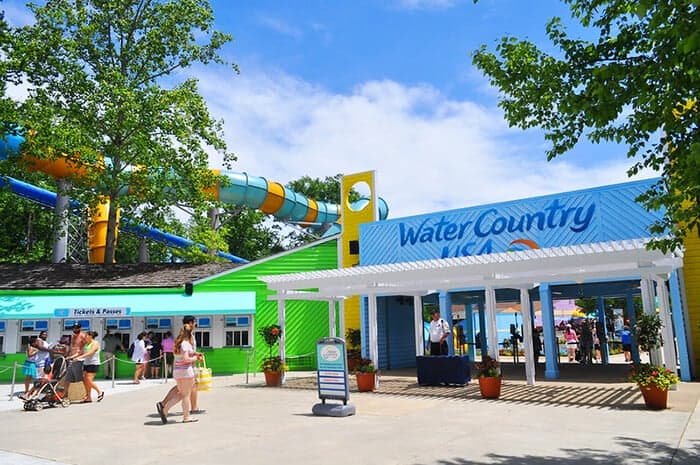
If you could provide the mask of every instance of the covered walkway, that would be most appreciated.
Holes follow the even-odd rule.
[[[451,292],[482,290],[484,294],[486,341],[489,356],[499,359],[496,319],[496,289],[514,289],[518,291],[522,310],[527,384],[534,384],[536,374],[532,354],[532,317],[530,292],[536,288],[541,301],[546,359],[545,378],[555,379],[560,376],[556,356],[558,349],[554,326],[552,285],[580,284],[608,281],[638,281],[645,314],[655,313],[657,298],[664,329],[664,341],[674,341],[673,325],[677,327],[677,334],[685,334],[681,311],[670,313],[671,298],[680,294],[674,271],[683,265],[681,252],[666,253],[647,249],[648,238],[632,239],[471,256],[353,267],[349,268],[260,277],[276,294],[268,298],[278,301],[278,322],[283,328],[285,320],[285,301],[290,300],[328,300],[331,325],[330,334],[335,335],[335,303],[353,295],[366,296],[366,307],[363,312],[367,352],[374,363],[380,367],[377,327],[377,298],[385,296],[413,296],[415,355],[423,355],[423,313],[422,296],[440,292],[441,317],[451,323]],[[674,344],[666,344],[663,349],[651,354],[653,364],[663,364],[674,370],[678,367]],[[687,378],[690,372],[681,356],[681,377]],[[284,357],[284,340],[280,344],[280,355]]]

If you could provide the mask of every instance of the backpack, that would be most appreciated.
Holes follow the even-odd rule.
[[[132,342],[129,347],[127,351],[127,355],[130,357],[132,357],[134,352],[134,342]]]

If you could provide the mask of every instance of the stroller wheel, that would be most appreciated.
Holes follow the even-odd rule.
[[[43,409],[43,405],[39,402],[36,402],[33,407],[35,411],[41,411]]]
[[[25,402],[23,405],[23,409],[26,411],[27,411],[31,410],[31,406],[29,402]]]
[[[61,405],[62,407],[66,407],[70,406],[71,402],[70,399],[66,398],[63,398],[61,401]]]

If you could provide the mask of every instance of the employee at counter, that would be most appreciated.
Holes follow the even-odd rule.
[[[448,347],[446,339],[450,334],[449,325],[444,319],[440,318],[440,313],[438,309],[434,309],[432,312],[432,319],[430,325],[429,335],[430,339],[430,356],[448,355]]]

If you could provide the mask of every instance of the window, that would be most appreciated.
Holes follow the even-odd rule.
[[[227,347],[246,347],[250,346],[250,316],[226,316],[224,320],[225,329],[224,330],[225,341],[224,345]]]
[[[197,326],[194,332],[195,341],[198,348],[211,348],[210,328],[211,330],[211,317],[197,317]]]
[[[29,343],[31,336],[38,336],[38,333],[42,331],[48,331],[48,320],[22,320],[20,323],[20,331],[25,334],[20,334],[20,343],[19,352],[25,352]]]
[[[153,329],[170,330],[172,327],[172,319],[168,318],[146,318],[146,329]]]
[[[117,331],[130,331],[132,327],[132,323],[131,319],[125,318],[121,319],[107,319],[105,323],[105,328],[110,330]]]
[[[81,325],[82,330],[85,331],[90,330],[90,320],[86,319],[64,319],[63,326],[64,331],[71,331],[73,327],[76,323]]]

